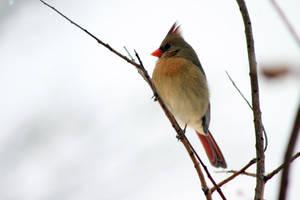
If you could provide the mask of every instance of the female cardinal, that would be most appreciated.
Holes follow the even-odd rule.
[[[203,69],[195,52],[191,46],[185,41],[181,35],[179,26],[175,23],[171,28],[158,49],[151,54],[159,58],[157,62],[152,76],[153,82],[156,87],[158,92],[170,111],[183,128],[187,125],[195,130],[203,145],[211,164],[216,167],[226,168],[226,163],[221,151],[220,150],[209,130],[210,116],[210,109],[209,94],[206,77]]]

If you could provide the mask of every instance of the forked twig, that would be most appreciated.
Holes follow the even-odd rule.
[[[246,165],[240,170],[235,173],[219,183],[218,186],[219,188],[223,186],[225,184],[233,179],[237,176],[241,174],[252,165],[255,163],[256,163],[257,159],[255,159],[257,158],[253,159]],[[213,187],[210,189],[211,191],[212,194],[216,189],[216,187]]]
[[[95,36],[85,29],[80,26],[53,7],[46,3],[42,0],[39,0],[44,4],[52,9],[71,23],[86,33],[93,38],[99,43],[117,55],[131,64],[135,66],[140,74],[149,85],[153,91],[155,99],[158,101],[166,115],[170,121],[177,134],[178,137],[185,147],[191,159],[198,174],[204,194],[208,200],[212,199],[211,195],[216,189],[222,198],[222,199],[226,199],[221,190],[220,187],[233,179],[237,176],[241,174],[246,174],[253,175],[244,171],[257,161],[257,159],[252,160],[244,167],[238,171],[234,171],[234,174],[229,177],[218,184],[216,184],[206,167],[194,149],[185,135],[183,130],[179,126],[174,117],[168,110],[166,106],[157,92],[155,87],[153,84],[151,79],[143,65],[142,61],[135,50],[135,54],[139,62],[138,65],[129,53],[130,59],[113,49],[110,45],[103,42]],[[250,72],[252,93],[252,97],[253,109],[248,101],[248,104],[253,110],[255,122],[256,136],[256,140],[259,131],[263,128],[261,121],[260,111],[259,107],[258,90],[257,76],[256,69],[256,63],[254,51],[254,46],[250,20],[248,14],[246,6],[243,0],[237,0],[244,20],[246,36],[247,40],[248,48],[248,55],[250,68]],[[261,148],[261,142],[257,141],[257,154],[258,162],[260,162],[257,167],[263,166],[263,168],[257,169],[257,174],[260,170],[260,173],[264,172],[264,153],[258,152],[258,148]],[[285,163],[283,164],[266,176],[264,176],[264,182],[266,182],[270,179],[282,169],[284,169],[289,165]],[[207,174],[209,178],[212,182],[214,186],[210,189],[208,189],[204,176],[200,168],[199,162],[202,165]],[[255,199],[260,196],[263,196],[263,186],[259,182],[260,176],[258,173],[257,178],[257,185],[256,190]],[[299,152],[295,155],[294,155],[288,163],[300,156]],[[299,122],[299,110],[297,117],[294,123]],[[124,49],[128,52],[126,48]],[[243,98],[245,97],[241,94]]]
[[[159,103],[172,125],[181,141],[185,147],[190,157],[193,162],[198,175],[201,182],[202,188],[207,200],[211,200],[211,195],[210,191],[207,186],[205,179],[200,168],[199,162],[205,166],[200,159],[199,161],[196,158],[201,159],[200,158],[185,136],[183,131],[180,127],[173,115],[170,113],[165,104],[159,95],[149,75],[143,65],[139,56],[135,51],[137,57],[140,64],[137,63],[133,60],[128,58],[112,48],[110,45],[103,42],[95,36],[85,29],[70,19],[55,8],[42,0],[39,0],[44,4],[50,8],[74,25],[86,33],[94,39],[99,43],[129,63],[135,66],[140,74],[148,84],[152,90],[155,98]],[[218,192],[223,200],[227,200],[226,199],[220,188],[219,189],[206,167],[204,168],[208,176],[212,182],[216,186]]]
[[[293,156],[291,158],[287,163],[284,163],[270,173],[264,177],[264,181],[266,182],[279,172],[287,165],[288,165],[292,162],[297,158],[300,156],[300,152],[297,153]]]
[[[256,175],[257,174],[253,173],[246,172],[247,169],[255,163],[256,163],[257,160],[256,159],[252,159],[250,162],[241,169],[237,171],[238,170],[228,170],[216,171],[216,173],[233,173],[233,174],[224,180],[219,183],[218,186],[221,187],[225,184],[232,180],[239,175],[245,175],[253,177],[256,177]],[[275,175],[279,173],[286,165],[288,165],[300,156],[300,152],[297,153],[291,157],[291,159],[286,163],[281,164],[281,165],[264,177],[264,181],[265,183]],[[216,188],[214,187],[213,187],[210,189],[211,191],[212,194],[214,192]]]

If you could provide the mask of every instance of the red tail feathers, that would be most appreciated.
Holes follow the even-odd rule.
[[[216,167],[219,167],[226,168],[227,166],[226,162],[220,149],[214,139],[210,132],[208,130],[208,134],[206,135],[201,134],[196,131],[197,134],[204,148],[209,159],[211,164]]]

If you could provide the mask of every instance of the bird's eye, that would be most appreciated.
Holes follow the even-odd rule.
[[[167,51],[171,46],[169,43],[168,43],[163,46],[159,48],[163,51],[161,52],[163,52]]]

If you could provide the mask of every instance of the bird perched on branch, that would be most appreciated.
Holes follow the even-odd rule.
[[[209,92],[206,77],[204,71],[194,50],[183,38],[180,31],[180,27],[175,23],[171,28],[162,42],[159,48],[150,55],[158,57],[154,71],[152,76],[153,82],[156,87],[158,92],[170,111],[182,127],[188,126],[194,129],[203,145],[210,162],[215,167],[219,167],[226,168],[226,163],[221,151],[214,139],[209,130],[210,116],[210,111]]]

